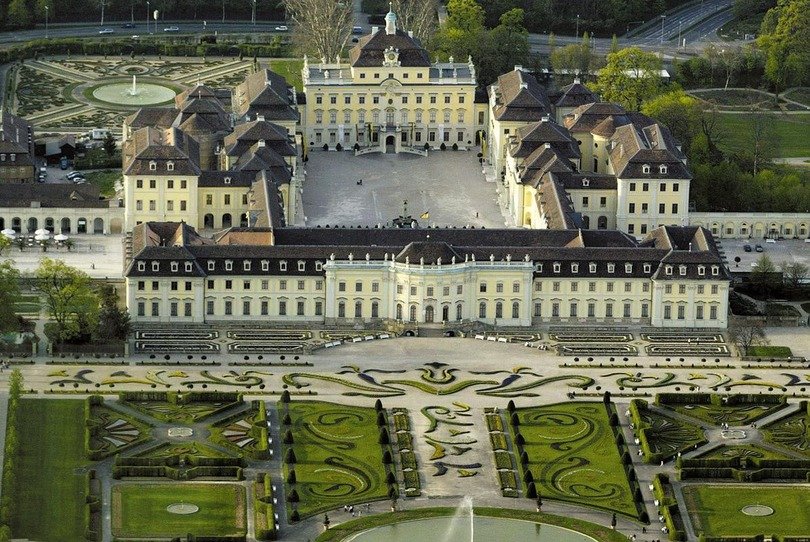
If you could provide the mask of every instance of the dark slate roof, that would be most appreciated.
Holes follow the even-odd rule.
[[[589,132],[601,123],[607,118],[611,116],[617,117],[626,115],[626,111],[618,104],[602,102],[597,102],[578,107],[564,118],[564,125],[572,132]],[[624,121],[625,124],[630,121]]]
[[[521,127],[516,130],[515,140],[510,149],[510,153],[513,157],[520,158],[527,157],[540,147],[547,143],[552,145],[560,155],[566,158],[579,158],[581,154],[577,143],[567,130],[555,122],[546,118],[546,119]]]
[[[614,172],[620,178],[680,179],[691,179],[691,174],[681,159],[668,148],[659,146],[664,140],[648,140],[644,131],[639,131],[633,123],[618,127],[610,141],[611,148],[610,157]],[[667,165],[667,173],[660,173],[659,165]],[[650,165],[650,173],[643,173],[644,165]],[[656,145],[651,148],[652,142]]]
[[[192,87],[188,88],[175,96],[175,104],[179,109],[190,97],[197,99],[204,98],[217,99],[217,92],[213,89],[201,83],[197,83]]]
[[[142,108],[125,118],[125,124],[135,130],[145,127],[166,128],[172,126],[179,113],[179,109],[171,108],[148,107],[150,108]]]
[[[279,154],[283,156],[296,156],[297,152],[290,142],[286,129],[267,121],[253,121],[237,125],[232,133],[227,135],[224,140],[225,152],[231,156],[238,156],[243,154],[260,141],[264,141],[266,146],[270,147]]]
[[[568,190],[574,189],[593,190],[616,190],[617,186],[617,178],[612,175],[588,173],[589,174],[579,173],[557,173],[555,178]]]
[[[0,111],[0,140],[12,141],[18,144],[24,148],[25,152],[33,156],[34,152],[33,129],[31,124],[21,117],[10,113],[4,107]]]
[[[196,140],[178,128],[160,129],[145,127],[132,134],[123,147],[124,163],[124,175],[199,175],[199,146]],[[150,162],[157,162],[157,170],[150,170]],[[167,165],[169,161],[174,164],[174,169],[170,172]]]
[[[582,227],[582,223],[581,214],[575,211],[569,196],[560,182],[556,180],[554,173],[548,173],[542,177],[541,181],[537,187],[537,198],[548,222],[548,227],[552,229],[574,229]]]
[[[448,264],[452,262],[454,257],[459,262],[462,258],[448,243],[435,241],[431,242],[425,241],[414,241],[405,246],[396,256],[396,261],[403,263],[407,260],[413,263],[419,263],[421,258],[427,263],[432,264],[440,260],[443,264]]]
[[[598,101],[598,97],[585,86],[581,84],[579,80],[575,79],[573,83],[562,88],[552,96],[550,98],[556,107],[577,107]]]
[[[384,51],[389,48],[397,49],[399,54],[398,59],[402,67],[431,67],[431,62],[428,54],[417,38],[410,37],[405,31],[397,30],[395,34],[387,34],[384,28],[374,33],[361,37],[358,42],[351,50],[349,54],[351,65],[355,67],[382,67],[384,58]]]
[[[519,68],[498,77],[496,88],[496,104],[493,109],[494,117],[501,121],[538,121],[545,115],[551,114],[551,105],[544,89],[537,81],[534,76]]]
[[[288,85],[284,77],[268,69],[264,69],[247,76],[245,80],[234,89],[233,100],[233,108],[238,116],[250,115],[255,116],[261,115],[268,120],[298,120],[298,114],[295,108],[294,88]]]
[[[33,183],[29,184],[0,184],[0,207],[30,207],[33,202],[38,202],[40,207],[45,208],[106,208],[110,205],[108,200],[100,198],[98,186],[90,184],[77,185],[69,184],[48,184]]]
[[[201,171],[198,181],[198,187],[226,187],[231,186],[248,187],[252,185],[255,176],[251,172],[233,171]]]

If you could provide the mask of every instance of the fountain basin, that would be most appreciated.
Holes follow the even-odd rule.
[[[132,94],[132,84],[123,82],[104,84],[97,87],[92,90],[92,97],[96,100],[118,106],[140,106],[162,104],[170,101],[176,96],[177,92],[171,88],[155,83],[138,81],[137,86],[136,93]]]
[[[344,542],[402,542],[418,540],[435,540],[439,542],[471,542],[469,525],[457,523],[453,516],[446,516],[401,522],[375,528],[347,537]],[[566,528],[523,520],[476,516],[473,521],[474,525],[474,533],[473,542],[485,542],[515,540],[530,542],[598,542],[590,536]],[[445,537],[437,536],[438,533],[446,533]]]

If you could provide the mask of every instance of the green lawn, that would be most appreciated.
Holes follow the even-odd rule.
[[[302,72],[303,64],[303,59],[270,59],[270,69],[282,76],[286,79],[287,83],[295,87],[297,92],[303,92]]]
[[[93,171],[85,172],[87,182],[98,186],[100,191],[100,195],[108,197],[115,197],[115,181],[122,178],[121,170],[100,170],[98,171]]]
[[[376,421],[377,415],[375,409],[313,401],[294,401],[288,405],[294,444],[285,446],[285,474],[294,467],[297,483],[287,487],[287,496],[294,488],[300,499],[297,508],[301,518],[326,510],[344,505],[386,499],[388,494],[385,468],[382,462],[383,450],[378,442],[379,432]],[[286,462],[287,451],[290,447],[294,450],[297,462],[293,465]],[[279,403],[279,411],[283,413],[285,405]],[[287,428],[282,428],[283,435]]]
[[[728,459],[738,457],[772,459],[792,459],[792,456],[780,453],[761,447],[751,444],[745,445],[729,445],[716,448],[705,454],[700,456],[701,459]]]
[[[581,403],[577,402],[518,409],[519,430],[525,441],[523,448],[528,455],[529,464],[538,492],[545,498],[567,501],[612,510],[633,517],[638,516],[632,493],[610,425],[607,410],[602,402]]]
[[[785,97],[794,101],[796,101],[804,104],[810,106],[810,87],[800,87],[802,88],[797,88],[789,92],[785,93]]]
[[[122,483],[114,486],[112,492],[112,530],[115,537],[169,537],[184,536],[189,533],[199,536],[237,536],[246,534],[245,490],[242,486],[231,484],[212,484],[183,482],[152,484]],[[185,515],[167,512],[167,506],[178,503],[193,504],[199,507],[199,512]]]
[[[770,346],[765,345],[761,346],[751,346],[748,350],[748,356],[769,357],[775,357],[784,358],[792,356],[792,351],[789,347],[783,346]]]
[[[84,429],[84,401],[73,399],[24,399],[20,401],[18,412],[19,420],[19,452],[12,465],[17,477],[17,489],[15,497],[17,508],[12,526],[13,536],[48,542],[83,541],[85,529],[83,510],[85,502],[84,475],[75,471],[86,464],[83,441]]]
[[[709,536],[754,536],[759,534],[785,536],[810,536],[810,487],[794,486],[769,487],[764,484],[750,486],[726,484],[721,486],[717,485],[690,485],[683,488],[686,504],[698,534]],[[754,517],[743,514],[740,510],[746,506],[756,504],[767,505],[775,510],[771,516]]]
[[[679,413],[690,416],[715,425],[726,423],[732,426],[745,426],[784,407],[784,404],[737,404],[733,405],[711,404],[669,404],[662,405]]]
[[[810,114],[802,114],[790,115],[774,114],[774,130],[779,140],[777,152],[777,157],[803,157],[810,156],[810,138],[807,138],[807,134],[810,130]],[[742,114],[717,113],[719,124],[723,131],[723,140],[719,143],[722,150],[737,152],[750,146],[752,118],[748,115]]]

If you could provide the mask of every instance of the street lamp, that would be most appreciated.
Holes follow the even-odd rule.
[[[664,22],[666,17],[667,16],[662,14],[660,17],[661,17],[661,43],[663,46],[664,40]]]
[[[223,0],[222,5],[222,23],[225,23],[225,0]]]
[[[45,5],[45,38],[48,39],[48,32],[49,12],[49,6]]]
[[[578,32],[579,24],[580,14],[577,14],[576,17],[576,33],[575,35],[577,39],[578,37]]]
[[[679,19],[678,24],[678,29],[679,27],[678,34],[678,42],[677,47],[680,47],[681,45],[681,32],[682,20]]]
[[[254,27],[256,23],[256,10],[257,0],[252,0],[252,18],[251,22]]]
[[[147,0],[146,5],[147,5],[146,14],[146,26],[147,34],[150,34],[149,27],[150,29],[149,24],[150,6],[150,2]]]

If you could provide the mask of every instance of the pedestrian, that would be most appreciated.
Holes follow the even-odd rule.
[[[343,510],[344,508],[344,512],[348,512],[348,505],[344,505]]]

